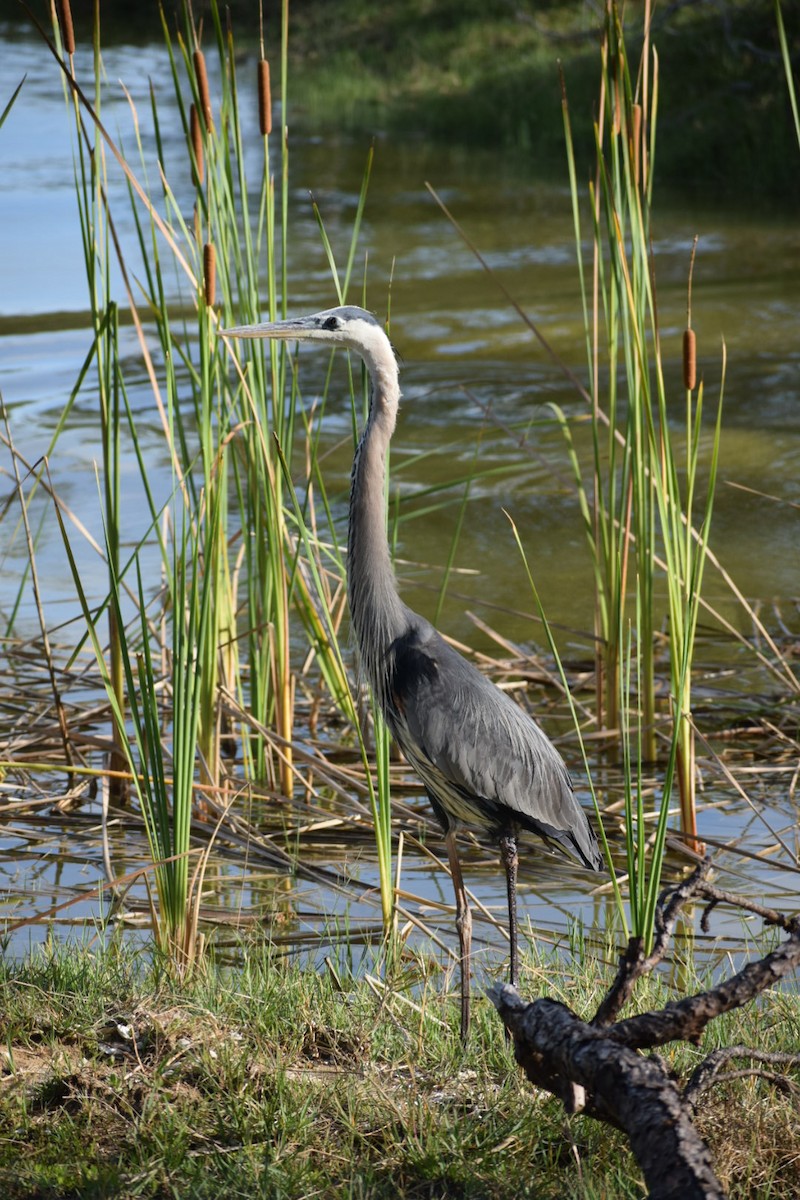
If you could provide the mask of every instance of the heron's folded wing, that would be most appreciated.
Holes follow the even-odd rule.
[[[531,717],[428,627],[396,645],[393,693],[411,742],[451,787],[480,801],[486,817],[501,825],[510,818],[548,836],[572,843],[589,866],[596,862],[597,848],[583,811],[573,795],[569,777],[561,757]]]

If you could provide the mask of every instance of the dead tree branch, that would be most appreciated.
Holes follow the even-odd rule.
[[[800,1067],[800,1054],[761,1051],[741,1045],[723,1047],[709,1054],[693,1072],[683,1091],[683,1099],[696,1112],[700,1095],[719,1082],[735,1077],[747,1074],[755,1074],[770,1081],[783,1090],[787,1090],[795,1094],[800,1094],[800,1090],[795,1083],[784,1076],[762,1071],[724,1071],[723,1069],[732,1059],[746,1059],[775,1066]]]
[[[655,1055],[643,1056],[640,1051],[675,1041],[698,1042],[707,1024],[717,1016],[748,1003],[800,967],[800,921],[716,888],[706,880],[711,864],[707,858],[681,885],[664,891],[658,902],[653,950],[645,955],[642,939],[632,939],[622,955],[616,977],[591,1023],[586,1023],[564,1005],[546,998],[527,1003],[509,985],[496,985],[488,993],[513,1038],[516,1057],[531,1082],[560,1098],[569,1112],[581,1112],[624,1130],[642,1169],[652,1200],[724,1200],[724,1192],[713,1170],[711,1154],[693,1124],[698,1097],[718,1081],[754,1074],[787,1091],[796,1092],[798,1085],[777,1072],[752,1067],[724,1070],[731,1059],[744,1059],[774,1067],[800,1067],[800,1055],[770,1053],[737,1046],[714,1051],[695,1070],[683,1090]],[[703,898],[712,906],[726,902],[760,915],[769,924],[782,928],[789,936],[778,948],[706,991],[669,1004],[661,1010],[616,1020],[639,978],[651,972],[663,959],[679,915],[688,902]]]
[[[712,862],[707,857],[684,882],[676,887],[663,890],[656,906],[654,947],[649,955],[644,954],[644,944],[642,938],[631,938],[625,953],[621,955],[617,975],[609,991],[597,1011],[591,1024],[602,1027],[611,1025],[630,998],[637,980],[654,969],[662,960],[666,952],[677,920],[683,908],[697,893],[698,888],[704,883]]]

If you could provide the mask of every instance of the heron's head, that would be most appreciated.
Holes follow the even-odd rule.
[[[391,344],[380,322],[370,312],[355,306],[342,306],[305,316],[278,321],[221,329],[222,335],[241,338],[261,338],[274,340],[320,342],[335,346],[340,345],[359,353],[372,373],[390,368],[396,370],[396,363]]]

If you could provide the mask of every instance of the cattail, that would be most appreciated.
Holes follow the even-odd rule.
[[[683,335],[683,378],[686,389],[692,392],[696,385],[696,337],[693,329],[687,328]]]
[[[213,122],[208,79],[204,54],[200,49],[194,51],[193,58],[200,108],[207,130],[212,130]]]
[[[76,47],[71,9],[70,0],[58,0],[58,17],[63,47],[66,52],[69,56],[73,55]]]
[[[193,179],[196,187],[202,186],[204,179],[204,153],[201,123],[196,107],[193,103],[190,107],[190,139],[194,158],[193,167]]]
[[[204,284],[206,303],[209,307],[213,307],[215,300],[216,276],[215,250],[213,244],[205,242],[203,252]]]
[[[642,109],[640,104],[634,103],[631,107],[631,130],[632,152],[635,185],[638,189],[640,183],[641,151]]]
[[[267,135],[272,131],[272,119],[270,85],[270,70],[268,60],[261,58],[258,63],[258,97],[260,130],[263,137]]]

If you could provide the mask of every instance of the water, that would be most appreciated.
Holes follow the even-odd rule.
[[[432,615],[458,514],[458,503],[414,520],[414,498],[433,483],[453,481],[455,498],[476,466],[514,468],[474,482],[441,628],[485,651],[494,644],[469,618],[472,611],[510,640],[528,644],[538,637],[525,578],[503,509],[510,511],[524,536],[545,605],[568,652],[586,658],[592,618],[590,569],[563,442],[546,406],[551,401],[580,417],[584,404],[499,290],[502,282],[574,373],[585,374],[572,221],[567,188],[533,182],[528,170],[491,152],[379,139],[360,247],[368,257],[368,304],[385,312],[391,284],[392,337],[403,359],[403,406],[393,449],[393,481],[405,497],[399,547],[405,600]],[[800,237],[795,223],[727,212],[710,203],[657,211],[654,234],[659,306],[669,377],[677,380],[691,240],[699,235],[692,316],[709,400],[719,391],[722,338],[728,350],[721,474],[712,547],[747,597],[780,629],[774,610],[796,630],[797,563],[800,546]],[[70,128],[57,71],[36,43],[7,31],[0,39],[0,103],[27,74],[22,94],[0,133],[0,386],[15,445],[30,464],[47,452],[90,344],[82,253],[74,197]],[[335,300],[309,197],[318,202],[337,261],[345,262],[368,148],[360,139],[326,138],[291,131],[291,311],[313,311]],[[80,814],[81,838],[64,838],[62,821],[7,821],[0,845],[0,885],[8,914],[43,911],[89,881],[102,878],[95,806]],[[757,775],[749,786],[758,817],[707,762],[701,832],[726,841],[738,834],[754,853],[775,842],[765,820],[796,850],[795,748],[790,742],[770,775]],[[90,373],[49,461],[53,484],[77,523],[103,542],[94,465],[100,458],[94,385]],[[580,877],[532,849],[523,863],[524,914],[535,927],[563,940],[576,919],[591,924],[604,910]],[[701,640],[698,694],[722,706],[722,724],[738,721],[749,697],[775,693],[777,685],[743,652],[710,635]],[[147,79],[165,79],[161,48],[119,46],[104,55],[109,89],[103,120],[131,148],[130,111],[114,80],[125,79],[140,110],[145,151],[154,145],[147,119]],[[290,936],[327,916],[375,925],[374,874],[366,843],[335,864],[357,882],[347,902],[306,884],[291,902]],[[44,499],[38,504],[37,562],[50,626],[74,619],[78,609],[56,522]],[[135,334],[129,326],[121,333],[139,431],[155,490],[165,497],[171,485],[169,466]],[[407,851],[405,886],[420,899],[409,905],[449,936],[449,918],[436,913],[437,902],[450,903],[447,881],[422,858]],[[349,459],[345,410],[326,426],[326,472],[338,514],[344,515]],[[781,901],[795,888],[796,875],[729,859],[727,883]],[[498,872],[477,849],[468,856],[467,875],[482,903],[501,914],[505,896]],[[132,546],[141,534],[142,497],[138,469],[130,456],[123,469],[124,538]],[[242,910],[267,911],[276,888],[249,876],[251,867],[230,866]],[[11,611],[26,566],[20,539],[4,547],[0,613]],[[112,170],[109,194],[125,253],[135,262],[134,233],[120,173]],[[709,571],[707,597],[737,628],[749,633],[749,621],[720,577]],[[105,568],[86,540],[76,539],[83,583],[91,599],[103,594]],[[486,273],[431,197],[429,180],[480,249],[495,277]],[[166,110],[168,87],[159,83],[166,158],[183,153]],[[24,583],[16,629],[30,635],[37,626],[31,588]],[[303,361],[304,391],[311,396],[327,365],[309,355]],[[87,902],[61,915],[61,926],[99,910]],[[530,447],[522,453],[507,429],[526,430]],[[496,954],[500,935],[488,925],[482,932]],[[127,846],[141,849],[141,835],[129,830]],[[735,935],[738,918],[717,928]],[[38,927],[17,936],[42,937]],[[90,68],[79,54],[78,75]]]

